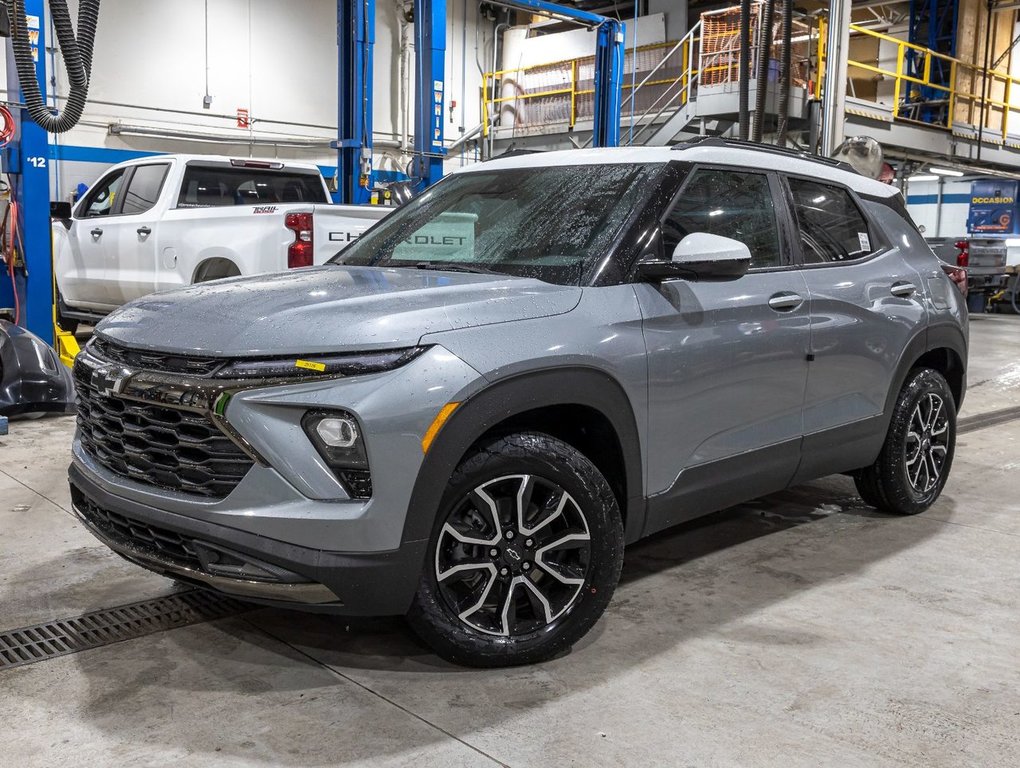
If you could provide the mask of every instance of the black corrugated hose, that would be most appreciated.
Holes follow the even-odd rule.
[[[24,0],[8,0],[8,6],[11,12],[12,45],[19,79],[27,110],[33,121],[51,133],[63,133],[74,127],[81,118],[86,104],[91,74],[92,58],[99,12],[100,0],[79,0],[76,36],[66,0],[49,0],[50,12],[59,47],[68,76],[69,92],[63,111],[54,115],[42,97],[33,60],[24,4]]]
[[[750,65],[750,30],[751,0],[741,0],[740,11],[739,43],[738,78],[739,98],[738,109],[738,127],[740,140],[744,141],[748,140],[750,132],[749,93]]]
[[[789,102],[792,72],[792,30],[793,0],[783,0],[782,22],[781,33],[781,50],[779,76],[779,96],[777,108],[778,120],[776,143],[781,146],[786,146],[787,141]]]
[[[754,115],[751,141],[762,143],[769,70],[773,32],[774,0],[764,0],[762,14],[759,20],[759,42],[757,56],[757,70]]]

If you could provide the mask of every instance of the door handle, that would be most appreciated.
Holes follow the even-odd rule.
[[[92,229],[90,233],[93,238],[97,239],[101,237],[103,233],[102,229],[97,227],[97,228]]]
[[[152,230],[147,226],[142,226],[136,230],[139,235],[143,237],[146,237],[150,235]]]
[[[768,301],[769,307],[778,312],[787,312],[792,311],[801,306],[803,302],[803,298],[798,294],[790,292],[780,292],[770,297]]]
[[[916,286],[909,282],[902,281],[893,284],[890,289],[891,294],[898,297],[908,297],[912,295],[916,292]]]

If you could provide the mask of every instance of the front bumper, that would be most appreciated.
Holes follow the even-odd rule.
[[[373,553],[341,553],[299,546],[155,508],[110,493],[74,463],[69,470],[74,512],[83,525],[107,546],[130,561],[155,572],[237,597],[267,604],[352,615],[400,615],[406,612],[417,588],[427,541],[408,542],[394,551]],[[214,562],[209,553],[223,553],[222,563]],[[114,525],[106,521],[111,517],[118,521]]]

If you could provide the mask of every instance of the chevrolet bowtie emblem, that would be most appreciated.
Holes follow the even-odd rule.
[[[133,372],[129,369],[117,366],[104,366],[94,370],[92,376],[92,384],[105,398],[120,394]]]

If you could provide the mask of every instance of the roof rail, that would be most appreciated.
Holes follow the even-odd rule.
[[[698,136],[674,145],[670,148],[679,151],[700,146],[724,147],[744,149],[781,155],[818,163],[860,175],[855,168],[846,162],[810,153],[804,150],[774,145],[715,136]]]

